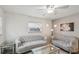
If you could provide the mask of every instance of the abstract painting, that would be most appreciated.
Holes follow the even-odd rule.
[[[72,22],[70,23],[68,23],[60,24],[60,31],[74,31],[74,23]]]
[[[29,34],[30,33],[37,33],[41,32],[41,24],[39,23],[28,23]]]

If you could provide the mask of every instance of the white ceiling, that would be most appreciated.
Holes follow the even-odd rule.
[[[79,6],[77,5],[70,5],[68,8],[56,9],[54,13],[48,14],[46,10],[45,9],[45,5],[4,5],[2,6],[3,5],[0,6],[4,11],[9,12],[16,13],[30,16],[34,17],[38,17],[48,19],[53,19],[51,20],[56,19],[67,16],[74,14],[79,13]],[[56,13],[56,14],[55,15],[55,13]]]

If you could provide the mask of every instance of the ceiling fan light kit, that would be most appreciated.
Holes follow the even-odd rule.
[[[55,8],[54,9],[54,5],[48,5],[47,8],[47,12],[49,13],[53,13]]]
[[[54,10],[50,9],[46,11],[49,13],[53,13],[53,11]]]
[[[58,9],[62,9],[70,7],[67,5],[48,5],[46,6],[47,8],[47,12],[49,13],[53,13],[54,11],[54,10]]]

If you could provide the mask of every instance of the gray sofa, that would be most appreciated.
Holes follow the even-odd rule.
[[[44,38],[43,36],[39,35],[31,35],[27,36],[22,36],[14,42],[16,42],[16,53],[23,53],[28,51],[34,48],[45,45],[46,43],[47,45],[47,42]]]
[[[78,48],[79,44],[78,46],[78,40],[79,42],[78,38],[77,38],[73,36],[60,35],[56,35],[56,37],[55,35],[52,41],[53,45],[54,45],[63,49],[69,52],[74,53],[79,51],[79,46]]]

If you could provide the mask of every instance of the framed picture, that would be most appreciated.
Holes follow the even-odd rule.
[[[41,32],[41,26],[43,26],[39,23],[28,23],[28,32],[31,33],[37,33]]]
[[[60,31],[74,31],[74,23],[72,22],[73,23],[68,23],[60,24]]]

